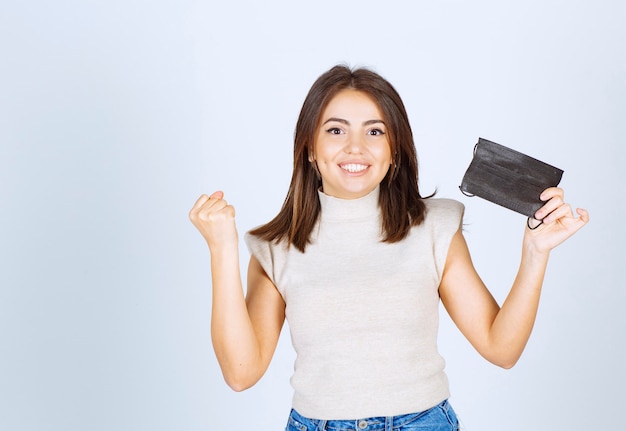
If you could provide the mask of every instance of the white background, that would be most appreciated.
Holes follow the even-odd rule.
[[[404,98],[412,122],[420,160],[422,191],[466,203],[466,235],[478,270],[498,300],[503,301],[517,268],[524,217],[457,191],[478,136],[507,145],[564,169],[563,187],[571,204],[589,208],[592,223],[553,253],[534,333],[520,362],[510,371],[501,370],[479,357],[442,311],[439,347],[447,360],[453,403],[467,431],[621,429],[625,383],[624,215],[626,112],[626,8],[621,1],[406,1],[226,2],[181,0],[42,1],[7,2],[0,15],[0,430],[281,430],[290,407],[293,354],[286,329],[267,375],[253,389],[234,394],[223,381],[210,344],[210,279],[208,250],[186,215],[200,193],[222,189],[236,209],[239,234],[270,219],[279,210],[290,179],[293,128],[304,96],[317,76],[337,63],[371,67],[390,80]],[[242,271],[249,255],[241,243]]]

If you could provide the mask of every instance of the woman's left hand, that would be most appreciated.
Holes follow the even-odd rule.
[[[531,244],[536,251],[547,253],[573,235],[589,221],[589,216],[587,210],[577,207],[576,212],[579,217],[575,216],[569,204],[564,201],[564,193],[563,189],[556,187],[546,189],[539,198],[547,203],[535,213],[535,220],[530,220],[531,227],[533,222],[537,224],[537,220],[542,220],[543,223],[535,229],[526,229],[525,242]]]

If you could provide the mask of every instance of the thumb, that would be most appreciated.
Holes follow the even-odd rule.
[[[223,191],[216,191],[212,194],[211,194],[209,198],[222,199],[224,195]]]

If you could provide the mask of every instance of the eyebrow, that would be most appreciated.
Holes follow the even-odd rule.
[[[330,122],[338,122],[349,126],[351,124],[348,120],[336,117],[332,117],[328,119],[321,125],[324,125]],[[385,121],[378,119],[373,119],[363,122],[364,127],[365,126],[381,123],[381,124],[385,125]]]

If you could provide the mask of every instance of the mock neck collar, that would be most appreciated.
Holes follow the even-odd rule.
[[[379,208],[378,204],[379,196],[379,185],[372,192],[360,198],[354,199],[343,199],[330,196],[325,194],[320,189],[318,191],[321,207],[321,216],[323,220],[332,221],[353,221],[371,219],[378,221],[379,213]]]

